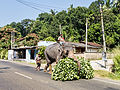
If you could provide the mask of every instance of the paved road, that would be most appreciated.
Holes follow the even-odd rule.
[[[65,81],[67,82],[57,81],[51,80],[50,75],[48,73],[44,73],[43,70],[39,71],[35,71],[34,69],[35,68],[30,66],[19,64],[18,64],[6,61],[0,61],[0,90],[120,90],[120,84],[116,82],[112,82],[107,80],[96,79],[86,80],[83,79],[74,81]]]

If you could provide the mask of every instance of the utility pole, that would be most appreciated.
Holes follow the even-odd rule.
[[[15,37],[15,32],[13,31],[11,31],[11,50],[13,47],[13,45],[15,41],[14,35]]]
[[[105,62],[105,69],[106,67],[106,61],[107,63],[106,54],[106,46],[105,39],[104,30],[103,17],[103,13],[102,8],[100,3],[100,7],[101,19],[101,24],[102,28],[103,40],[103,54],[102,52],[103,59]]]
[[[85,51],[87,52],[87,34],[88,22],[88,18],[86,18],[86,47]]]
[[[12,48],[12,31],[11,33],[11,50]]]
[[[62,34],[61,23],[59,26],[60,34]]]

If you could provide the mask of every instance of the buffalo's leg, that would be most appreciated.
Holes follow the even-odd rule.
[[[49,72],[47,73],[52,74],[52,65],[51,64],[47,64],[44,69],[44,72],[47,72],[47,68],[49,67]]]
[[[52,66],[53,65],[49,64],[49,72],[47,73],[52,74]]]
[[[60,47],[58,50],[59,52],[56,59],[56,65],[58,62],[62,57],[62,49]]]
[[[44,69],[44,72],[47,72],[47,69],[49,66],[50,61],[49,61],[46,50],[45,49],[44,53],[47,63]]]
[[[48,62],[44,69],[44,72],[47,72],[47,69],[49,66]]]
[[[77,61],[78,69],[78,74],[80,74],[81,64],[80,66],[80,61]]]

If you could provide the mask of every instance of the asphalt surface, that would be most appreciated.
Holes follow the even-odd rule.
[[[57,81],[51,80],[51,76],[47,73],[43,72],[43,69],[42,69],[39,71],[35,71],[35,68],[28,65],[18,64],[11,62],[5,61],[1,61],[0,59],[0,90],[120,90],[120,83],[116,81],[116,82],[109,80],[107,80],[96,78],[89,80],[81,79],[79,80],[61,82],[63,81]]]

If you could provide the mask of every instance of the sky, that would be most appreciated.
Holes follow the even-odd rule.
[[[21,22],[21,20],[26,19],[30,19],[35,20],[38,16],[40,13],[44,13],[45,12],[50,13],[51,8],[52,9],[59,12],[63,10],[67,10],[67,8],[69,8],[72,3],[74,8],[78,6],[90,7],[88,6],[94,1],[96,0],[0,0],[0,27],[2,27],[13,22]]]

